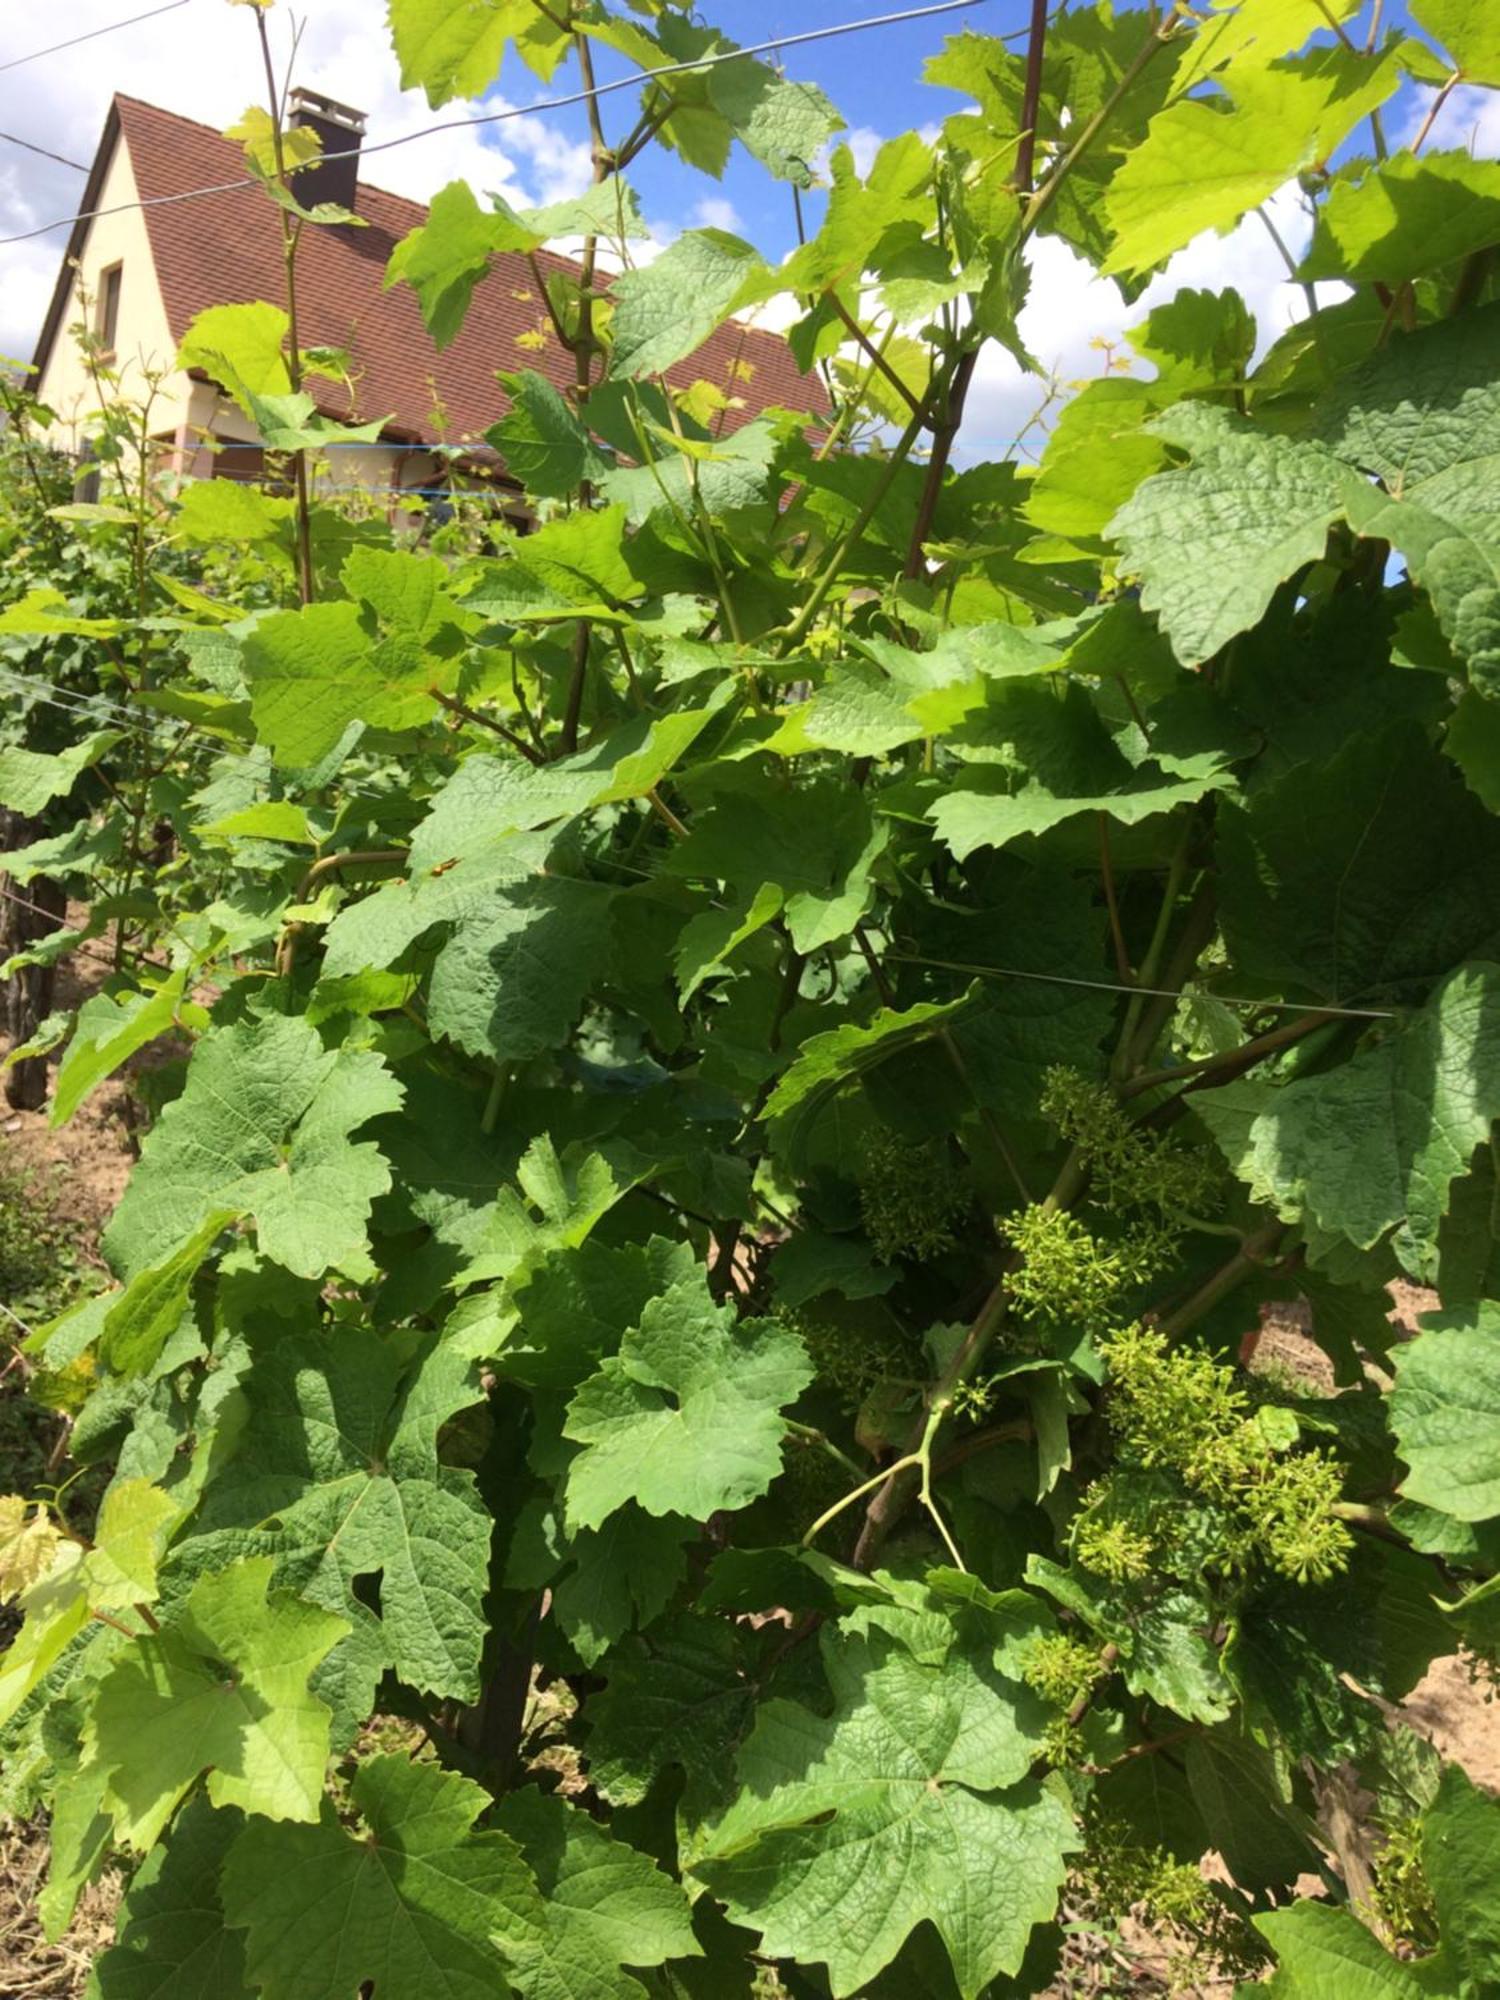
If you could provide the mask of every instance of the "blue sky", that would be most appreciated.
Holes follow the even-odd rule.
[[[0,72],[0,130],[35,140],[78,161],[91,159],[112,91],[122,90],[223,127],[261,93],[250,10],[218,0],[184,0],[169,13],[112,31],[131,11],[131,0],[71,0],[51,12],[0,8],[0,66],[57,36],[112,29],[75,49]],[[1239,287],[1270,339],[1302,306],[1260,224],[1252,218],[1226,238],[1198,239],[1135,308],[1125,306],[1112,284],[1095,280],[1053,239],[1035,245],[1033,296],[1022,330],[1039,362],[1065,386],[1105,365],[1092,336],[1118,342],[1151,304],[1185,284]],[[545,87],[512,56],[491,99],[527,113],[505,123],[428,135],[371,160],[368,178],[423,200],[456,177],[520,203],[560,199],[587,182],[589,163],[582,109],[537,113],[537,102],[577,87],[571,63]],[[859,155],[866,158],[880,139],[939,120],[962,99],[919,82],[924,61],[966,25],[991,35],[1025,27],[1028,0],[973,0],[955,13],[786,48],[786,73],[820,84],[847,120]],[[420,92],[402,92],[379,0],[279,0],[270,17],[278,48],[286,45],[293,15],[304,24],[296,79],[367,111],[372,142],[422,132],[436,121]],[[704,221],[739,230],[774,259],[795,240],[790,191],[736,149],[722,183],[713,183],[654,148],[631,169],[646,215],[662,238]],[[61,262],[65,231],[0,249],[0,352],[28,355]],[[744,45],[887,11],[893,0],[703,0],[702,13]],[[70,214],[82,193],[83,175],[0,143],[0,236]],[[1037,404],[1038,389],[1005,355],[990,349],[976,379],[960,455],[1003,451]],[[1466,105],[1457,93],[1432,146],[1469,144],[1477,112],[1485,119],[1479,150],[1500,148],[1500,93]],[[1296,249],[1308,228],[1293,188],[1271,199],[1278,226]],[[633,91],[606,98],[607,131],[620,137],[636,115]],[[1387,114],[1393,139],[1409,133],[1420,110],[1409,95]],[[628,66],[605,50],[597,60],[601,77],[619,75]],[[1404,25],[1404,0],[1391,0],[1386,24]],[[435,114],[443,122],[462,121],[463,105]]]

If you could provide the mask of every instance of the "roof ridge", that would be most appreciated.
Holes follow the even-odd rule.
[[[113,92],[114,101],[191,127],[230,147],[234,144],[221,129],[209,123],[123,91]],[[361,174],[358,186],[408,209],[424,221],[430,216],[431,205],[367,179]],[[735,315],[734,322],[742,337],[755,341],[773,341],[780,348],[786,347],[785,336],[773,329],[746,323]],[[565,252],[544,247],[539,253],[543,258],[577,271],[581,269],[578,260]]]
[[[475,293],[472,310],[444,348],[433,343],[411,287],[384,284],[390,248],[428,218],[431,207],[362,178],[362,228],[315,231],[299,264],[299,317],[307,344],[348,348],[355,363],[345,409],[328,409],[336,416],[381,413],[392,437],[430,442],[482,438],[508,407],[509,395],[496,376],[532,367],[559,388],[573,381],[574,359],[557,340],[536,281],[555,271],[577,276],[578,259],[543,248],[529,267],[520,253],[499,252]],[[168,331],[179,342],[197,313],[232,296],[277,299],[284,277],[275,211],[248,177],[237,177],[238,147],[210,124],[124,92],[114,93],[93,175],[101,174],[106,149],[123,143],[132,159]],[[828,408],[823,385],[800,369],[783,335],[730,320],[667,372],[680,388],[699,375],[722,385],[734,398],[726,422],[735,430],[771,405],[819,411]]]
[[[123,91],[114,91],[115,102],[128,104],[155,115],[173,120],[209,135],[227,146],[233,146],[234,142],[226,138],[223,129],[205,121]],[[430,204],[366,179],[361,174],[358,185],[411,208],[425,217],[430,211]]]

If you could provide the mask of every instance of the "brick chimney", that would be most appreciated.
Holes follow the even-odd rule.
[[[313,91],[299,87],[292,92],[289,105],[289,123],[294,127],[312,129],[320,139],[323,157],[293,175],[293,187],[299,201],[309,207],[322,203],[333,203],[353,211],[357,205],[359,150],[366,128],[366,114]]]

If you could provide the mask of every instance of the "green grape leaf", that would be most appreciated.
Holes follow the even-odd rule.
[[[523,1060],[566,1042],[599,970],[596,927],[607,919],[612,890],[591,882],[549,878],[491,890],[487,916],[464,923],[439,955],[432,974],[428,1019],[433,1034],[446,1036],[467,1053],[498,1062]]]
[[[1326,201],[1318,204],[1313,239],[1298,271],[1304,280],[1342,279],[1353,282],[1382,282],[1392,286],[1415,279],[1500,241],[1500,163],[1472,158],[1466,151],[1414,156],[1405,152],[1369,168],[1360,180],[1336,180]]]
[[[386,287],[405,281],[415,290],[426,329],[439,349],[450,344],[463,325],[475,288],[487,274],[491,254],[498,249],[533,247],[524,240],[511,244],[501,221],[493,211],[482,208],[467,182],[455,181],[439,191],[429,204],[426,221],[401,240],[392,253],[385,277]],[[446,0],[427,0],[430,5],[446,8]],[[494,21],[495,15],[486,11],[486,19]]]
[[[1036,475],[1026,492],[1025,516],[1042,532],[1075,539],[1102,535],[1111,519],[1147,477],[1162,469],[1169,459],[1165,444],[1143,427],[1168,399],[1152,384],[1108,376],[1089,383],[1065,404],[1051,432]]]
[[[1367,488],[1350,495],[1349,524],[1363,537],[1389,543],[1401,555],[1413,580],[1426,591],[1443,634],[1459,658],[1467,663],[1471,683],[1489,700],[1500,696],[1500,538],[1484,542],[1449,520],[1407,501],[1389,501]]]
[[[1398,1451],[1409,1469],[1401,1487],[1404,1496],[1464,1521],[1477,1522],[1500,1516],[1500,1305],[1483,1300],[1470,1307],[1423,1315],[1419,1336],[1396,1351],[1396,1383],[1390,1399],[1390,1415]]]
[[[566,1545],[569,1564],[566,1574],[552,1586],[553,1614],[585,1664],[591,1667],[634,1626],[644,1627],[663,1611],[688,1573],[684,1544],[694,1533],[691,1523],[670,1515],[657,1519],[629,1502],[610,1515],[597,1530],[580,1532]]]
[[[1238,387],[1249,371],[1257,339],[1257,324],[1239,292],[1231,287],[1219,292],[1186,288],[1153,310],[1142,324],[1126,334],[1136,352],[1156,367],[1168,401],[1194,389]],[[1304,6],[1314,7],[1318,0],[1300,0]]]
[[[385,280],[387,288],[398,282],[408,282],[416,293],[426,327],[438,348],[449,346],[462,327],[474,290],[487,274],[494,253],[533,251],[553,236],[598,234],[614,240],[647,235],[633,191],[616,175],[574,199],[517,212],[498,195],[491,195],[491,208],[482,208],[467,182],[453,182],[438,192],[429,207],[426,221],[404,237],[391,254]],[[539,24],[545,19],[539,9],[530,17]]]
[[[1414,1968],[1389,1955],[1371,1931],[1347,1908],[1301,1899],[1286,1909],[1255,1917],[1253,1921],[1277,1954],[1277,1970],[1264,1991],[1275,2000],[1419,2000],[1441,1990],[1414,1976]]]
[[[387,1663],[411,1686],[445,1697],[475,1699],[485,1623],[482,1607],[493,1521],[478,1496],[472,1471],[439,1463],[436,1438],[443,1423],[481,1398],[473,1365],[431,1339],[421,1345],[352,1327],[328,1334],[299,1335],[279,1329],[257,1351],[243,1391],[248,1409],[235,1455],[215,1480],[194,1523],[202,1534],[178,1548],[183,1559],[215,1560],[222,1549],[264,1551],[277,1557],[277,1583],[343,1615],[355,1629],[349,1673],[374,1675]],[[378,1617],[360,1595],[358,1579],[379,1575]]]
[[[154,992],[113,996],[103,993],[92,995],[78,1011],[75,1026],[57,1073],[48,1119],[54,1127],[66,1123],[97,1084],[115,1072],[132,1054],[171,1029],[188,980],[186,967],[170,975]]]
[[[1318,445],[1253,429],[1227,412],[1204,404],[1179,405],[1148,426],[1153,434],[1192,453],[1192,465],[1148,477],[1108,524],[1108,533],[1119,542],[1125,569],[1142,580],[1141,604],[1156,612],[1179,660],[1188,667],[1200,663],[1262,616],[1281,582],[1323,554],[1329,528],[1343,514],[1350,475],[1332,454]]]
[[[285,351],[289,333],[289,317],[282,307],[262,302],[210,306],[193,317],[177,353],[177,367],[182,370],[201,369],[227,390],[246,415],[253,416],[252,397],[287,395],[291,389]]]
[[[1346,21],[1358,11],[1358,0],[1233,0],[1210,13],[1197,34],[1182,47],[1173,81],[1174,96],[1238,59],[1240,64],[1264,64],[1299,49],[1317,29]]]
[[[1460,1982],[1471,1982],[1474,1992],[1481,1992],[1500,1981],[1500,1929],[1491,1888],[1500,1859],[1500,1804],[1474,1784],[1460,1766],[1450,1763],[1443,1769],[1436,1795],[1423,1819],[1421,1841],[1423,1867],[1436,1907],[1444,1957],[1456,1967]]]
[[[960,1995],[972,2000],[997,1976],[1018,1970],[1033,1925],[1051,1916],[1077,1835],[1067,1809],[1026,1773],[1041,1746],[1042,1704],[987,1666],[954,1652],[939,1666],[924,1665],[880,1634],[828,1643],[824,1655],[835,1706],[827,1716],[782,1699],[763,1704],[737,1764],[743,1790],[709,1831],[691,1869],[725,1905],[733,1920],[758,1930],[769,1955],[826,1963],[834,1996],[852,1995],[887,1964],[919,1923],[931,1922],[945,1944]]]
[[[646,1988],[624,1968],[657,1966],[670,1958],[701,1956],[684,1891],[644,1853],[616,1839],[585,1812],[558,1797],[531,1788],[512,1791],[494,1816],[494,1824],[515,1841],[536,1879],[539,1894],[532,1910],[512,1906],[495,1927],[494,1940],[505,1958],[510,1981],[527,2000],[639,2000]]]
[[[229,1923],[244,1931],[247,1978],[265,2000],[324,2000],[369,1984],[385,2000],[493,2000],[509,1991],[505,1962],[491,1939],[501,1929],[543,1921],[536,1886],[514,1840],[494,1828],[475,1832],[473,1823],[492,1801],[478,1784],[431,1764],[416,1764],[399,1755],[379,1755],[359,1765],[348,1794],[365,1830],[346,1829],[327,1799],[312,1827],[249,1821],[229,1851],[221,1883]]]
[[[1500,27],[1487,0],[1413,0],[1412,13],[1417,22],[1439,40],[1467,81],[1500,88]]]
[[[0,1595],[7,1599],[19,1596],[38,1582],[50,1567],[58,1549],[61,1537],[44,1505],[34,1505],[19,1495],[7,1495],[0,1499]]]
[[[749,243],[720,229],[701,229],[683,233],[654,263],[620,275],[613,285],[612,358],[616,375],[638,377],[662,373],[699,347],[724,320],[780,289],[780,283]]]
[[[406,880],[384,887],[341,910],[326,933],[324,973],[337,977],[391,964],[414,940],[440,921],[460,925],[494,915],[496,888],[517,885],[543,869],[551,838],[522,838],[555,821],[570,819],[589,808],[645,795],[683,757],[716,712],[716,701],[702,707],[633,720],[579,755],[537,768],[511,756],[471,755],[448,782],[413,835]]]
[[[1396,336],[1343,378],[1317,411],[1317,432],[1335,454],[1381,481],[1392,501],[1413,504],[1490,544],[1500,538],[1500,387],[1492,367],[1495,343],[1500,337],[1499,300],[1469,313]],[[1366,505],[1379,508],[1382,497],[1360,482]]]
[[[649,1302],[674,1284],[694,1276],[698,1262],[690,1244],[653,1236],[644,1244],[606,1245],[596,1240],[578,1241],[574,1247],[541,1246],[512,1269],[509,1289],[520,1323],[507,1334],[504,1349],[505,1375],[531,1388],[572,1391],[593,1370],[602,1354],[615,1349],[623,1329],[637,1323]],[[570,1189],[556,1152],[541,1142],[523,1160],[517,1179],[548,1221],[526,1233],[573,1235],[575,1219],[586,1233],[600,1213],[577,1178]]]
[[[887,827],[873,819],[866,800],[836,783],[815,781],[783,795],[775,817],[764,812],[764,791],[727,783],[698,814],[670,857],[671,872],[725,883],[750,905],[765,908],[764,893],[771,884],[781,891],[786,925],[795,947],[806,955],[846,935],[865,913],[872,893],[871,872],[888,838]]]
[[[243,399],[265,446],[272,451],[287,453],[306,450],[321,451],[335,446],[374,443],[384,432],[388,419],[376,419],[362,425],[344,426],[322,416],[313,397],[304,391],[281,395],[247,394]]]
[[[595,443],[586,426],[552,383],[532,369],[504,376],[500,378],[512,402],[509,411],[485,436],[500,453],[508,470],[532,494],[546,498],[569,498],[585,480],[596,482],[611,469],[612,461]]]
[[[444,662],[429,655],[412,635],[398,633],[374,640],[358,604],[341,601],[308,605],[299,611],[278,613],[262,621],[244,641],[243,656],[257,738],[269,747],[278,764],[298,769],[312,766],[338,744],[352,721],[394,731],[419,725],[438,711],[428,687],[452,677]]]
[[[782,1150],[795,1151],[819,1113],[837,1092],[875,1070],[887,1060],[941,1034],[978,1002],[978,986],[957,1000],[942,1003],[924,1002],[903,1010],[880,1009],[867,1024],[849,1022],[831,1030],[808,1037],[766,1101],[762,1112]]]
[[[497,78],[507,43],[513,43],[518,53],[543,81],[551,77],[570,44],[567,29],[527,0],[433,0],[388,0],[389,23],[400,70],[401,89],[421,87],[434,110],[456,98],[481,98]]]
[[[1224,1856],[1236,1882],[1249,1891],[1284,1887],[1317,1865],[1313,1828],[1290,1801],[1290,1780],[1283,1777],[1277,1759],[1234,1722],[1193,1735],[1183,1750],[1187,1781],[1210,1845]],[[1202,1836],[1190,1859],[1196,1861],[1204,1850]]]
[[[54,756],[14,746],[0,747],[0,805],[26,817],[38,817],[52,800],[70,792],[82,773],[94,765],[123,738],[122,730],[96,730]]]
[[[710,908],[691,918],[681,931],[672,959],[681,1003],[685,1005],[709,977],[722,970],[737,948],[772,922],[783,908],[783,892],[777,883],[763,883],[748,904],[738,901],[724,908]]]
[[[630,1189],[649,1177],[656,1162],[626,1144],[569,1144],[560,1155],[545,1136],[531,1143],[515,1174],[521,1194],[508,1187],[501,1190],[473,1258],[458,1275],[457,1283],[476,1283],[486,1279],[512,1277],[523,1266],[553,1250],[581,1246],[597,1224]]]
[[[116,1926],[117,1942],[103,1952],[93,1969],[99,2000],[251,2000],[241,1935],[226,1927],[218,1885],[225,1857],[244,1823],[238,1810],[216,1810],[200,1797],[192,1799],[175,1820],[168,1841],[154,1850],[133,1877]]]
[[[819,233],[794,253],[780,275],[786,288],[802,296],[832,290],[870,268],[884,239],[901,224],[926,224],[929,218],[933,157],[931,148],[913,131],[887,141],[876,155],[867,178],[861,181],[850,146],[835,147],[830,162],[831,185],[827,209]]]
[[[93,1611],[120,1613],[157,1600],[157,1568],[168,1537],[182,1516],[178,1502],[143,1478],[116,1478],[101,1503],[93,1549],[86,1550],[73,1540],[51,1537],[48,1564],[18,1596],[25,1618],[20,1632],[0,1660],[0,1725],[8,1723],[86,1625]]]
[[[734,1305],[715,1306],[701,1277],[695,1275],[651,1302],[612,1356],[580,1386],[569,1405],[563,1435],[583,1447],[568,1469],[566,1492],[569,1527],[594,1528],[631,1499],[651,1515],[681,1514],[700,1521],[722,1509],[739,1509],[764,1492],[779,1472],[786,1426],[779,1413],[805,1389],[814,1372],[799,1338],[772,1320],[738,1322]]]
[[[167,1341],[177,1329],[187,1306],[193,1280],[215,1240],[234,1219],[233,1210],[213,1210],[164,1261],[137,1272],[119,1294],[110,1296],[98,1337],[99,1355],[116,1375],[141,1375],[153,1368]]]
[[[196,1047],[183,1094],[170,1103],[144,1143],[140,1161],[104,1235],[105,1253],[126,1276],[137,1275],[217,1210],[254,1218],[262,1252],[301,1276],[317,1277],[333,1266],[358,1264],[367,1254],[365,1227],[371,1202],[391,1185],[388,1168],[374,1143],[351,1141],[350,1134],[370,1118],[399,1109],[403,1092],[377,1054],[356,1050],[326,1051],[316,1031],[300,1019],[275,1017],[251,1026],[234,1026],[206,1036]]]
[[[1327,47],[1262,65],[1241,62],[1225,78],[1233,103],[1182,96],[1152,118],[1145,141],[1129,153],[1109,184],[1104,207],[1115,240],[1101,269],[1105,275],[1145,273],[1208,229],[1225,231],[1303,169],[1326,157],[1353,127],[1395,91],[1401,79],[1399,43],[1368,55],[1348,46]]]
[[[749,1725],[755,1697],[736,1628],[720,1620],[688,1614],[618,1646],[605,1661],[606,1689],[588,1700],[586,1750],[591,1779],[604,1798],[621,1805],[637,1805],[669,1770],[680,1769],[686,1777],[685,1808],[716,1787],[729,1783],[733,1752]]]
[[[1231,1711],[1231,1695],[1210,1630],[1211,1618],[1202,1596],[1167,1579],[1115,1586],[1075,1566],[1065,1570],[1044,1557],[1032,1554],[1027,1561],[1025,1579],[1043,1589],[1100,1635],[1118,1646],[1128,1688],[1192,1720],[1211,1724],[1223,1721]]]
[[[965,723],[962,741],[987,760],[974,764],[928,809],[928,817],[945,843],[960,861],[985,846],[1000,847],[1024,834],[1040,834],[1081,812],[1107,813],[1127,826],[1201,798],[1205,791],[1229,782],[1215,766],[1224,761],[1217,748],[1184,775],[1170,775],[1149,766],[1134,767],[1110,736],[1085,687],[1070,680],[1060,689],[1038,678],[1011,680],[989,690],[985,706]]]
[[[1356,736],[1318,766],[1321,781],[1312,786],[1304,764],[1240,802],[1222,801],[1215,823],[1223,932],[1237,979],[1269,992],[1334,1003],[1382,1002],[1419,995],[1454,964],[1500,948],[1500,823],[1488,814],[1414,721]],[[1424,831],[1420,843],[1410,838],[1413,815]]]
[[[709,99],[747,150],[777,179],[788,181],[805,190],[815,185],[816,163],[832,135],[843,127],[845,122],[818,86],[782,75],[766,64],[747,58],[741,63],[723,63],[708,73]]]
[[[1475,963],[1454,973],[1436,989],[1426,1005],[1328,1072],[1277,1084],[1246,1079],[1197,1096],[1197,1107],[1239,1178],[1284,1216],[1297,1216],[1312,1233],[1336,1236],[1367,1250],[1394,1229],[1393,1247],[1404,1269],[1424,1283],[1436,1275],[1438,1231],[1453,1183],[1464,1171],[1500,1109],[1500,967]]]
[[[153,1846],[182,1796],[205,1770],[210,1801],[276,1819],[316,1819],[329,1749],[329,1710],[308,1688],[308,1677],[349,1628],[347,1621],[279,1592],[268,1596],[273,1563],[260,1557],[202,1577],[162,1624],[120,1655],[100,1684],[85,1726],[86,1762],[106,1775],[105,1801],[120,1841],[143,1851]]]

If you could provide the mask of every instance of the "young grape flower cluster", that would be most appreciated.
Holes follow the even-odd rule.
[[[1005,1220],[1006,1235],[1024,1260],[1007,1286],[1013,1307],[1021,1317],[1069,1326],[1099,1337],[1107,1331],[1115,1304],[1124,1293],[1155,1275],[1169,1260],[1175,1235],[1153,1226],[1127,1232],[1112,1241],[1100,1240],[1076,1214],[1034,1203]]]
[[[1353,1543],[1349,1532],[1334,1511],[1342,1490],[1339,1463],[1321,1448],[1298,1452],[1295,1416],[1279,1408],[1255,1412],[1229,1366],[1199,1348],[1172,1346],[1160,1330],[1135,1324],[1111,1336],[1101,1347],[1109,1370],[1109,1415],[1126,1459],[1141,1468],[1169,1470],[1194,1495],[1225,1515],[1220,1561],[1239,1570],[1257,1560],[1297,1582],[1325,1582],[1343,1568]],[[1108,1506],[1095,1522],[1084,1516],[1074,1543],[1086,1562],[1085,1544],[1104,1559],[1096,1565],[1105,1575],[1117,1572],[1122,1547],[1137,1555],[1135,1544],[1111,1536]]]
[[[1135,1124],[1110,1089],[1065,1066],[1053,1066],[1044,1075],[1040,1106],[1043,1115],[1076,1150],[1090,1177],[1090,1196],[1098,1205],[1116,1212],[1152,1208],[1183,1226],[1201,1209],[1218,1205],[1222,1174],[1217,1162],[1208,1152],[1184,1147]]]
[[[958,1225],[973,1205],[973,1194],[963,1175],[945,1158],[936,1143],[911,1145],[886,1130],[871,1136],[860,1167],[860,1195],[863,1226],[878,1257],[886,1263],[902,1257],[925,1262],[956,1246]]]

